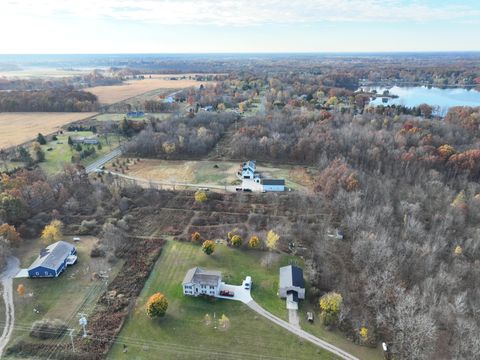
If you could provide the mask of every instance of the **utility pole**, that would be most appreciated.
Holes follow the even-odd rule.
[[[67,329],[69,330],[69,334],[71,341],[72,348],[72,352],[75,352],[74,342],[73,339],[73,333],[74,329]]]

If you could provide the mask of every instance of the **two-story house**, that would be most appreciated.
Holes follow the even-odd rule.
[[[210,296],[217,296],[220,290],[222,277],[220,271],[206,270],[199,267],[195,267],[188,270],[182,283],[184,295],[193,296],[205,295]]]

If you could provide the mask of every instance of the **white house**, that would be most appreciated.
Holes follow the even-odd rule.
[[[218,296],[220,291],[222,277],[220,271],[206,270],[199,267],[195,267],[188,270],[182,283],[184,295],[193,296],[205,295],[212,296]]]
[[[280,268],[280,272],[279,277],[280,277],[279,286],[279,294],[280,298],[285,298],[291,301],[298,302],[298,299],[305,299],[305,284],[303,276],[303,270],[296,266],[289,265]]]
[[[242,179],[249,179],[260,178],[259,174],[256,171],[256,162],[255,160],[251,160],[246,162],[241,165],[241,172],[239,172],[239,176],[240,175]]]

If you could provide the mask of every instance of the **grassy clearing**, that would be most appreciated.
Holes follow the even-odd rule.
[[[94,133],[87,131],[82,131],[78,132],[65,132],[62,134],[57,136],[58,140],[49,142],[45,145],[41,145],[45,155],[45,161],[39,164],[41,168],[48,173],[55,173],[61,171],[65,163],[70,164],[72,156],[79,153],[76,150],[71,148],[68,144],[68,137],[85,137],[92,136]],[[108,153],[119,145],[119,139],[115,136],[109,136],[108,141],[108,145],[104,137],[98,137],[103,148],[99,149],[96,145],[82,145],[83,149],[90,146],[95,147],[96,153],[82,160],[81,163],[85,165],[92,162],[99,157]],[[49,148],[53,150],[48,151]]]
[[[199,246],[188,243],[169,241],[156,265],[139,298],[131,316],[127,321],[109,355],[109,359],[158,359],[161,352],[163,359],[228,359],[232,358],[253,359],[313,359],[332,359],[336,357],[308,343],[300,340],[279,327],[274,326],[267,320],[257,315],[243,304],[227,300],[210,300],[183,296],[181,284],[186,271],[190,268],[197,265],[222,271],[226,282],[237,284],[248,274],[252,276],[254,281],[253,296],[268,308],[277,308],[284,307],[284,302],[277,298],[275,281],[278,277],[278,267],[288,262],[290,257],[278,256],[266,261],[264,252],[245,252],[218,245],[214,255],[208,256],[202,253]],[[158,320],[152,320],[147,317],[144,310],[145,302],[151,294],[158,291],[165,293],[169,301],[169,308],[166,316]],[[215,329],[214,313],[217,320],[223,313],[230,319],[230,326],[226,329]],[[123,353],[122,340],[129,345],[128,353]],[[206,313],[212,318],[210,322],[205,319]]]
[[[143,159],[134,165],[129,166],[128,175],[151,180],[170,182],[180,182],[209,185],[230,185],[237,179],[236,174],[240,164],[235,162],[217,161],[175,161],[161,160]],[[302,178],[294,175],[298,172],[296,167],[262,164],[257,168],[263,177],[280,178],[286,179],[287,186],[293,189],[301,190],[310,185]]]
[[[10,345],[23,339],[35,342],[47,343],[48,340],[43,342],[29,337],[28,333],[33,322],[44,318],[51,319],[59,319],[68,323],[69,327],[78,328],[78,312],[89,313],[93,308],[97,300],[106,286],[105,281],[93,280],[91,275],[95,272],[106,271],[109,275],[109,279],[113,280],[122,264],[122,260],[112,266],[103,259],[98,258],[94,259],[89,256],[92,247],[97,239],[93,237],[82,237],[81,243],[77,244],[78,258],[78,263],[69,268],[58,278],[44,279],[14,279],[14,291],[21,282],[25,287],[25,295],[21,298],[15,291],[14,296],[16,317],[15,328]],[[28,267],[37,256],[42,246],[39,240],[26,241],[14,254],[21,259],[21,267]],[[33,309],[39,310],[38,315]]]
[[[121,113],[103,113],[105,114],[100,114],[96,116],[93,120],[102,121],[100,122],[113,121],[119,121],[123,120],[126,115],[127,114]],[[169,119],[168,118],[172,115],[168,113],[146,113],[144,117],[139,117],[133,118],[127,117],[127,120],[131,120],[140,121],[145,120],[150,116],[163,120]]]
[[[63,125],[90,117],[97,113],[43,113],[29,112],[27,113],[0,113],[0,148],[4,148],[18,145],[31,140],[35,138],[38,133],[48,134],[59,130]]]

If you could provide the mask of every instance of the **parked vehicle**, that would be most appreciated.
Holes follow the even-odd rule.
[[[234,292],[233,291],[225,290],[221,290],[220,293],[221,296],[233,297],[234,296]]]
[[[250,290],[252,285],[252,281],[251,276],[247,276],[243,282],[243,286],[245,290]]]
[[[243,191],[246,192],[252,192],[252,190],[247,188],[244,188]]]

